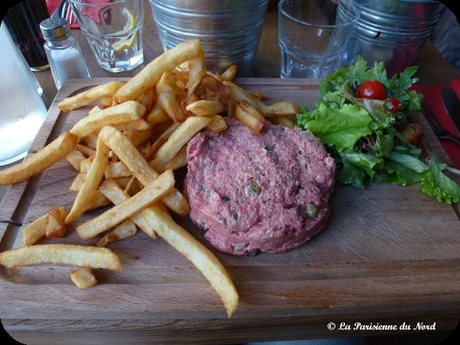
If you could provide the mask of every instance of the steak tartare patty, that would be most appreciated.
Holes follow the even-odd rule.
[[[205,238],[220,251],[236,255],[244,255],[257,250],[273,253],[283,253],[303,244],[325,227],[330,212],[328,201],[334,187],[335,162],[328,154],[320,141],[309,132],[267,124],[263,134],[257,136],[248,128],[235,119],[227,118],[228,128],[219,134],[208,132],[199,133],[189,143],[187,149],[188,172],[185,184],[191,208],[190,217],[196,225],[206,231]]]

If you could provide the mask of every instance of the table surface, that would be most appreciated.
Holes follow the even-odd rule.
[[[73,30],[73,35],[78,41],[82,50],[92,77],[131,77],[140,71],[145,65],[163,52],[148,2],[145,0],[144,49],[144,64],[132,71],[114,74],[100,68],[92,52],[88,43],[80,30]],[[277,11],[270,6],[265,22],[254,66],[253,76],[258,78],[279,77],[280,73],[280,53],[278,41]],[[417,76],[422,84],[445,84],[459,77],[455,70],[449,63],[436,49],[429,40],[421,50],[414,63],[419,69]],[[57,92],[50,70],[34,73],[37,79],[44,90],[44,99],[48,108],[51,104]],[[331,334],[319,329],[318,322],[323,323],[319,320],[313,320],[313,324],[308,326],[312,333],[322,337],[326,337]],[[7,191],[7,187],[0,187],[0,206]],[[299,329],[307,326],[308,320],[298,320],[297,325]],[[99,321],[98,326],[94,328],[103,332],[111,329],[105,329],[103,321]],[[146,328],[142,328],[141,339],[148,339]],[[295,339],[295,335],[300,333],[294,330],[289,336],[286,332],[286,338]],[[52,343],[57,343],[53,332],[52,338],[43,337],[41,341],[53,339]],[[32,326],[34,320],[20,320],[25,324]],[[388,320],[397,320],[397,314],[388,316]],[[440,313],[439,320],[445,319],[450,316]],[[261,325],[255,325],[255,334],[257,334],[257,329],[262,330]],[[431,313],[427,317],[428,319],[437,320]],[[43,320],[37,323],[37,327],[43,327]],[[260,339],[270,340],[266,336],[261,335]],[[364,333],[358,334],[354,333],[353,336],[360,336]],[[69,330],[76,325],[71,323]],[[225,328],[227,332],[235,331]],[[223,327],[220,323],[215,327]],[[57,321],[50,321],[53,325]],[[17,321],[11,320],[15,325]],[[167,331],[166,326],[162,331]],[[99,339],[95,342],[99,342],[103,339]],[[33,339],[34,335],[28,339]]]

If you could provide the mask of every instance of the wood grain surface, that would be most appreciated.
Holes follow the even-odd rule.
[[[78,290],[70,280],[71,267],[46,265],[0,270],[0,314],[4,325],[10,333],[34,343],[32,334],[40,334],[35,340],[53,343],[52,338],[77,343],[92,334],[103,343],[103,335],[111,334],[112,343],[128,343],[132,333],[164,342],[182,341],[194,333],[194,342],[240,342],[254,340],[297,339],[303,337],[324,337],[345,336],[328,330],[324,327],[330,320],[395,322],[438,321],[438,330],[454,329],[460,314],[460,224],[458,210],[421,193],[418,186],[400,187],[378,182],[363,191],[341,185],[331,199],[332,214],[326,229],[304,246],[284,254],[275,255],[262,253],[254,257],[236,257],[220,253],[210,248],[228,269],[240,294],[241,304],[230,321],[226,318],[220,299],[200,273],[183,257],[161,239],[154,240],[143,234],[108,246],[122,259],[125,270],[121,272],[96,270],[99,285],[88,290]],[[0,210],[0,218],[13,220],[27,225],[59,204],[69,210],[75,196],[68,191],[76,172],[67,162],[61,161],[30,181],[11,187]],[[243,79],[236,82],[252,92],[259,91],[270,97],[269,102],[288,100],[310,106],[318,99],[318,81],[295,79]],[[58,95],[32,151],[39,149],[84,116],[90,107],[67,114],[60,113],[55,105],[64,97],[86,87],[109,81],[105,78],[67,82]],[[22,247],[21,226],[0,224],[0,250]],[[74,243],[92,245],[98,240],[82,241],[76,233],[74,227],[104,210],[96,210],[85,215],[69,228],[64,239],[42,239],[40,243]],[[448,158],[421,115],[416,118],[422,126],[432,149],[444,162]],[[177,221],[208,247],[202,232],[194,226],[189,219],[176,217]],[[179,181],[184,175],[183,171],[176,174]],[[63,324],[65,332],[57,332]]]

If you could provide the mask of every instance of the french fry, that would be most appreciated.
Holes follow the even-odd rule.
[[[196,266],[199,271],[204,275],[223,301],[228,317],[231,317],[238,306],[239,302],[239,296],[232,280],[228,272],[218,259],[203,245],[194,238],[191,234],[174,222],[166,209],[159,204],[155,204],[144,210],[143,213],[145,219],[155,231],[155,232]]]
[[[143,94],[136,100],[144,106],[146,107],[147,112],[150,112],[156,100],[156,91],[154,86],[143,93]]]
[[[145,157],[145,155],[149,152],[152,145],[150,141],[146,141],[146,142],[138,146],[137,147],[138,151]]]
[[[131,196],[136,194],[137,193],[141,190],[138,180],[133,176],[129,177],[115,178],[112,180],[115,181],[117,185],[121,187],[124,191],[124,193]]]
[[[159,103],[158,103],[153,106],[153,107],[147,118],[147,122],[153,125],[155,125],[166,121],[170,119],[168,115],[163,109]]]
[[[94,150],[94,154],[91,156],[87,158],[80,163],[80,169],[81,173],[82,173],[86,174],[89,170],[94,160],[96,154],[96,150]]]
[[[296,123],[288,117],[286,116],[276,116],[273,118],[273,122],[274,124],[289,128],[294,128],[296,127]]]
[[[100,191],[115,205],[120,204],[129,198],[115,181],[111,179],[108,179],[103,182],[100,187]],[[130,220],[135,224],[149,236],[154,239],[156,238],[154,230],[150,226],[145,220],[143,216],[142,211],[131,216]]]
[[[22,232],[23,238],[23,242],[25,246],[30,246],[34,244],[41,238],[45,236],[46,230],[46,215],[37,219],[27,227],[23,228]]]
[[[81,167],[81,162],[85,160],[86,159],[84,155],[79,151],[76,149],[75,149],[65,156],[65,160],[69,162],[76,170],[80,171]]]
[[[150,125],[147,122],[142,119],[141,119],[139,120],[138,120],[127,122],[117,124],[113,125],[112,126],[120,131],[137,131],[146,130],[150,129]]]
[[[111,204],[110,200],[109,200],[98,190],[96,190],[92,197],[90,202],[85,212],[90,211],[96,209],[100,207],[106,206]]]
[[[158,150],[169,138],[170,137],[164,136],[160,136],[155,142],[143,156],[144,156],[145,160],[149,160],[155,155]]]
[[[85,246],[69,244],[47,244],[41,245],[28,246],[6,251],[0,253],[0,264],[9,268],[13,268],[39,264],[63,264],[75,266],[81,266],[95,268],[115,270],[123,270],[122,264],[118,256],[108,249],[91,246]]]
[[[87,174],[70,212],[65,219],[65,223],[66,225],[70,224],[80,217],[89,207],[95,192],[102,179],[106,167],[108,163],[108,158],[110,149],[103,141],[102,139],[98,139],[98,141],[95,158]]]
[[[272,116],[294,116],[300,112],[300,108],[298,105],[288,102],[281,102],[275,103],[271,105],[267,105],[258,98],[232,82],[226,81],[223,83],[230,88],[230,96],[235,100],[240,103],[244,100],[248,102],[252,106],[260,113],[265,116],[271,117]]]
[[[82,268],[72,272],[70,276],[71,276],[71,279],[78,288],[82,289],[86,289],[91,287],[97,284],[97,281],[95,277],[90,268],[86,267],[82,267]]]
[[[122,85],[123,84],[117,81],[113,81],[106,84],[96,86],[84,92],[78,94],[72,97],[69,97],[63,100],[58,104],[58,108],[64,112],[68,112],[72,110],[80,108],[90,104],[104,97],[113,96]]]
[[[193,93],[189,95],[186,98],[181,101],[181,105],[182,109],[186,112],[187,117],[190,116],[195,115],[189,111],[186,110],[187,107],[191,104],[201,100],[196,93]]]
[[[96,149],[97,143],[97,135],[95,134],[90,134],[86,136],[85,135],[84,140],[85,143],[89,148]]]
[[[164,73],[158,82],[156,88],[157,92],[158,102],[162,108],[173,121],[178,123],[184,122],[186,118],[186,114],[182,108],[177,95],[174,90],[172,78],[169,73]]]
[[[145,156],[145,159],[148,160],[155,155],[159,148],[165,143],[166,143],[169,138],[172,134],[180,125],[179,123],[172,123],[158,138],[153,144]]]
[[[197,90],[197,94],[202,100],[215,101],[219,101],[224,104],[228,104],[229,100],[231,100],[229,87],[222,82],[210,75],[207,75],[202,81],[201,85]]]
[[[70,132],[82,138],[96,131],[101,129],[105,126],[114,125],[141,119],[147,109],[140,103],[133,101],[128,102],[111,107],[83,118],[75,124]]]
[[[184,84],[181,88],[185,88],[185,85],[188,82],[189,78],[189,70],[188,66],[186,70],[181,69],[180,66],[179,66],[170,72],[174,77],[176,81],[176,85],[178,81],[180,84]]]
[[[161,122],[152,125],[152,141],[156,140],[166,129],[174,123],[174,122],[168,115],[167,119]],[[160,107],[162,110],[161,106]]]
[[[268,100],[269,98],[265,95],[259,92],[255,92],[254,95],[254,96],[260,100]]]
[[[109,205],[111,202],[98,190],[96,190],[92,197],[88,207],[85,212],[95,209],[100,207]],[[69,190],[73,193],[78,194],[86,178],[86,173],[79,173],[74,180]],[[136,193],[139,189],[137,185],[137,190],[134,188],[129,192]]]
[[[209,71],[207,71],[206,74],[214,78],[220,82],[224,82],[226,80],[222,78],[219,72],[213,73]]]
[[[136,147],[140,145],[148,140],[152,137],[152,131],[153,130],[149,129],[148,130],[136,131],[127,131],[123,132],[123,135]]]
[[[97,105],[93,107],[88,113],[88,115],[90,115],[98,112],[102,110],[99,106],[100,105]]]
[[[69,132],[65,132],[56,139],[32,156],[21,163],[18,164],[4,170],[0,171],[0,185],[9,185],[18,183],[24,181],[41,172],[69,154],[72,151],[76,148],[78,140],[77,136]]]
[[[78,144],[77,146],[77,150],[81,152],[83,154],[89,157],[92,156],[94,156],[96,152],[95,148],[92,148],[85,145]]]
[[[113,104],[113,95],[109,95],[102,98],[98,105],[98,107],[102,110],[106,108],[111,107]],[[123,83],[120,83],[120,88],[122,84]]]
[[[112,243],[118,241],[131,237],[137,234],[137,228],[135,224],[132,220],[128,219],[119,225],[112,231],[101,239],[101,240],[97,242],[97,247],[105,247],[108,243]]]
[[[145,186],[154,180],[158,177],[158,173],[153,169],[149,165],[136,148],[122,133],[111,127],[105,127],[99,135],[111,149],[113,151],[117,154],[121,161],[123,161],[137,179]],[[167,207],[177,214],[183,216],[187,216],[190,210],[189,205],[186,199],[175,187],[162,201]]]
[[[98,216],[77,227],[77,232],[82,239],[89,239],[94,237],[129,218],[154,202],[158,201],[170,192],[174,186],[174,176],[171,170],[169,170],[157,177],[153,182],[149,184],[142,190],[131,198],[117,205]]]
[[[64,221],[68,213],[62,206],[58,206],[47,214],[46,217],[45,235],[48,237],[55,237],[60,238],[64,236],[66,230],[65,226]]]
[[[237,71],[237,66],[235,65],[231,65],[220,77],[226,81],[231,81],[233,80],[235,76]]]
[[[199,56],[201,52],[201,45],[199,39],[195,39],[180,44],[164,53],[151,62],[141,71],[117,91],[115,95],[115,100],[119,103],[137,99],[145,90],[156,85],[158,81],[165,72],[169,72],[181,64],[189,60],[193,60]]]
[[[113,178],[127,177],[132,176],[131,172],[123,162],[119,161],[117,162],[108,164],[105,169],[104,175],[106,179]]]
[[[208,117],[212,120],[205,128],[205,130],[210,131],[216,133],[223,131],[228,127],[226,122],[224,118],[222,116],[218,115],[209,115]]]
[[[206,117],[193,116],[195,117],[190,117],[175,130],[171,135],[167,142],[158,150],[151,165],[155,171],[162,172],[167,163],[174,157],[187,142],[193,138],[195,134],[208,125],[212,120]]]
[[[195,115],[204,116],[209,115],[218,114],[224,111],[224,106],[221,102],[217,101],[212,101],[200,100],[190,104],[186,107],[186,110],[191,112],[195,114]]]
[[[136,194],[137,193],[141,190],[138,180],[134,177],[136,176],[131,176],[131,178],[128,183],[124,189],[124,193],[131,196]]]
[[[199,55],[196,59],[189,61],[189,79],[185,87],[187,91],[188,96],[192,95],[196,90],[200,84],[202,80],[206,74],[206,66],[205,55],[202,50]]]
[[[268,121],[253,107],[246,101],[243,99],[236,109],[235,118],[251,129],[255,134],[261,134],[265,126]]]
[[[165,170],[172,169],[173,171],[181,168],[187,166],[187,147],[185,146],[165,165]]]
[[[233,99],[230,98],[227,103],[227,116],[230,117],[235,117],[236,109],[237,105],[238,107],[238,102]]]
[[[75,178],[72,183],[72,184],[69,189],[71,193],[78,193],[82,186],[84,181],[86,178],[86,173],[80,172]]]

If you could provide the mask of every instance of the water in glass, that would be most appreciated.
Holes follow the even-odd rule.
[[[13,162],[25,157],[29,148],[37,134],[47,114],[47,110],[37,90],[37,82],[22,55],[14,44],[9,33],[3,23],[0,27],[0,44],[3,48],[0,58],[0,73],[2,80],[0,84],[0,97],[2,100],[2,106],[0,112],[0,165],[5,165]]]

